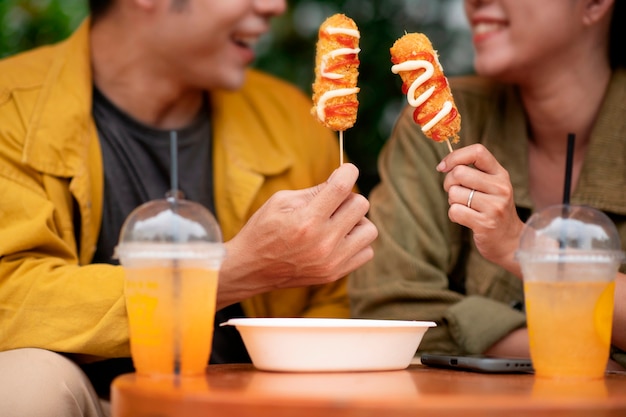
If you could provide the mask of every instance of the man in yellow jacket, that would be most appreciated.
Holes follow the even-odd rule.
[[[334,136],[309,115],[310,100],[292,87],[272,77],[246,68],[254,58],[252,44],[268,30],[270,18],[285,11],[285,0],[247,0],[211,1],[189,0],[91,0],[92,16],[68,40],[0,61],[0,416],[95,416],[104,415],[91,384],[106,391],[110,378],[120,371],[110,360],[130,357],[122,271],[111,259],[121,223],[130,210],[147,200],[163,197],[167,189],[168,156],[162,141],[174,130],[180,135],[180,187],[189,198],[199,201],[214,211],[222,229],[228,254],[220,274],[218,308],[236,308],[228,314],[237,315],[239,305],[247,316],[349,316],[344,276],[373,257],[370,245],[377,235],[376,228],[364,217],[369,207],[367,200],[353,191],[358,172],[351,163],[338,167],[339,153]],[[228,343],[217,360],[229,360]]]

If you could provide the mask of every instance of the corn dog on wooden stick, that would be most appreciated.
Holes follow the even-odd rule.
[[[360,62],[358,58],[360,33],[354,21],[343,14],[336,14],[326,19],[320,26],[318,41],[316,47],[315,80],[312,87],[313,91],[313,107],[311,112],[322,124],[331,129],[339,132],[341,151],[343,156],[343,131],[353,126],[356,120],[358,107],[357,93],[361,90],[357,87],[358,69]]]
[[[414,121],[421,127],[424,134],[435,141],[440,142],[446,141],[451,152],[450,140],[454,143],[458,142],[461,119],[453,99],[448,82],[430,41],[423,33],[410,33],[399,38],[390,49],[393,73],[399,74],[403,82],[403,91],[407,96],[408,103],[414,108]]]

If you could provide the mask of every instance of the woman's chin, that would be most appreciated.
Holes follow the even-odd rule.
[[[498,79],[502,77],[506,78],[506,74],[508,73],[508,66],[504,65],[500,62],[496,60],[490,59],[485,59],[475,58],[474,63],[474,68],[477,74],[483,76],[488,77],[492,77]]]

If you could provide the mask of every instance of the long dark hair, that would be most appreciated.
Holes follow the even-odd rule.
[[[626,67],[626,48],[623,40],[626,33],[626,21],[625,17],[626,11],[626,1],[622,0],[614,0],[613,13],[611,22],[609,44],[609,54],[610,64],[613,69]]]

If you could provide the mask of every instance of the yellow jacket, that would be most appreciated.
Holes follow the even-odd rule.
[[[89,24],[87,20],[69,39],[56,45],[37,49],[0,61],[0,351],[21,347],[39,347],[55,351],[102,357],[129,357],[127,320],[123,295],[123,272],[119,266],[91,264],[101,223],[103,186],[103,170],[98,138],[91,112],[92,81],[89,56]],[[214,169],[216,212],[225,240],[232,238],[252,214],[277,190],[305,188],[323,182],[339,163],[339,150],[332,133],[321,126],[309,114],[310,100],[293,87],[272,77],[250,70],[243,90],[235,92],[211,92],[214,147]],[[286,316],[347,317],[349,311],[344,279],[330,285],[277,291],[245,300],[243,304],[247,316]]]

